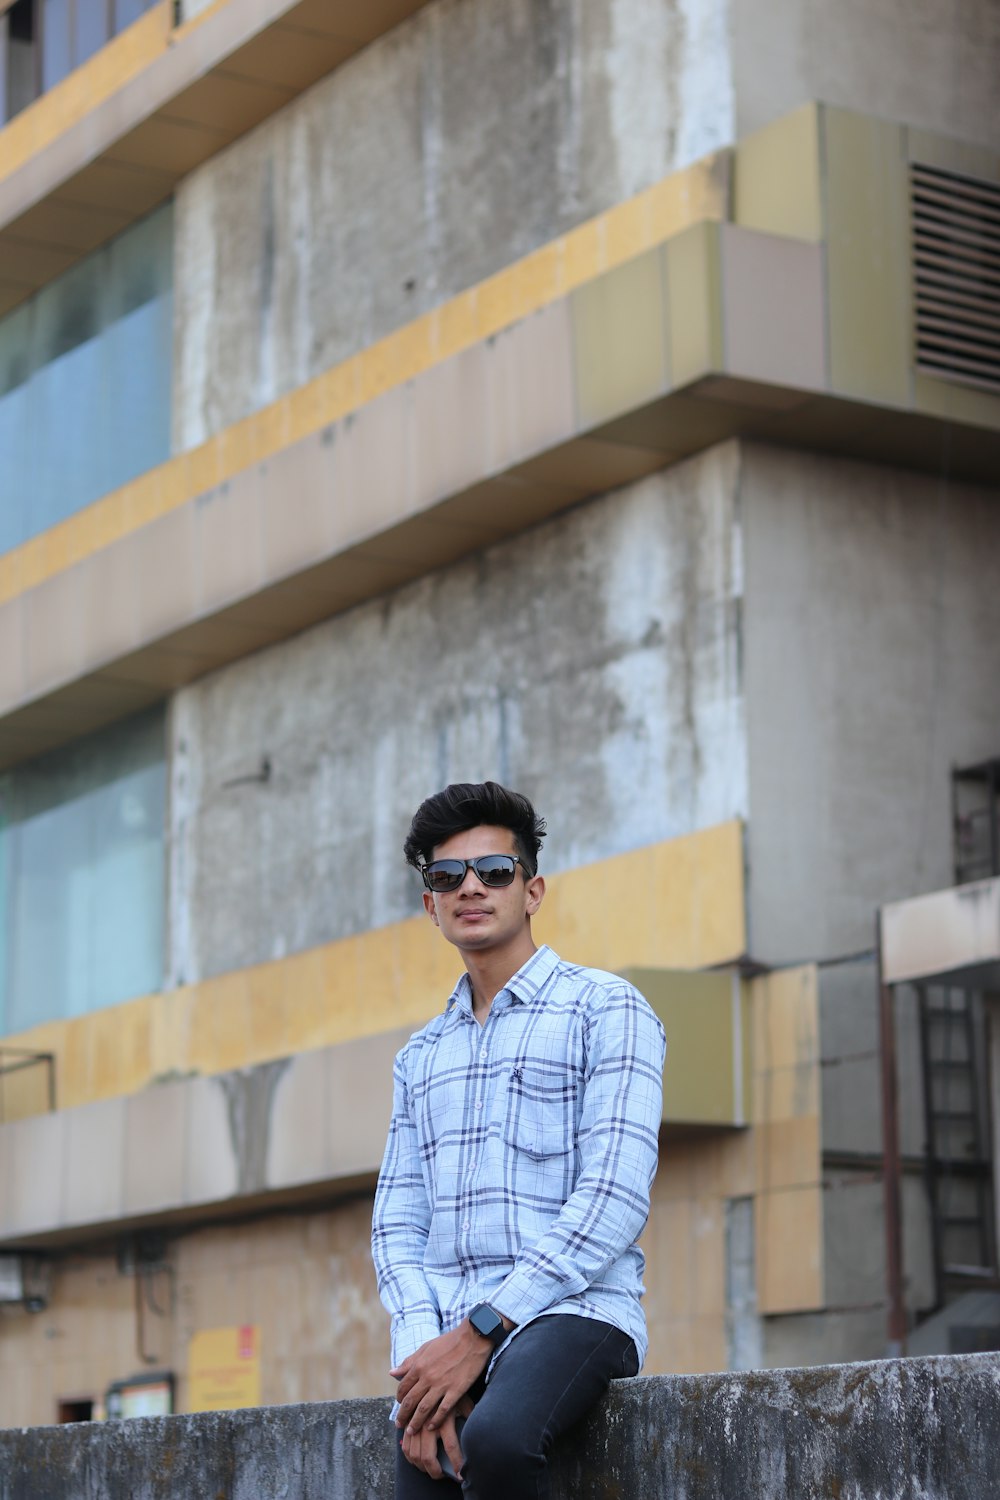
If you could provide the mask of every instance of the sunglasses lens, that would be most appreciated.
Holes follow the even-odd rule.
[[[483,885],[493,888],[501,888],[510,885],[514,879],[517,865],[516,859],[508,855],[500,854],[480,857],[471,861],[451,860],[447,859],[436,861],[423,868],[424,885],[431,891],[440,893],[457,890],[464,880],[467,868],[471,867]]]
[[[512,883],[516,870],[516,862],[512,857],[505,855],[483,856],[474,862],[474,867],[482,883],[488,887],[504,887]]]

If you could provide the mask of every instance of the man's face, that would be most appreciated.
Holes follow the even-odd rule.
[[[537,875],[526,879],[522,867],[518,865],[512,885],[499,888],[485,886],[472,868],[468,869],[458,890],[444,893],[423,892],[424,907],[446,939],[462,951],[484,952],[516,942],[525,935],[527,920],[539,908],[544,890],[544,879]],[[488,825],[482,825],[452,836],[435,847],[432,859],[453,858],[467,860],[490,854],[516,854],[516,848],[511,830]]]

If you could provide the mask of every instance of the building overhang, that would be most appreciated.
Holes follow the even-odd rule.
[[[1000,991],[1000,876],[966,884],[887,905],[881,909],[882,973],[886,984],[941,984],[964,989]]]
[[[418,10],[426,0],[230,0],[218,0],[186,23],[174,27],[175,0],[163,0],[0,130],[0,317],[168,197],[180,179],[276,111],[365,46]]]
[[[412,1033],[409,1026],[229,1072],[161,1082],[134,1093],[0,1125],[0,1247],[43,1249],[157,1225],[197,1222],[286,1205],[326,1202],[372,1186],[383,1154],[392,1100],[393,1058]],[[750,1091],[748,1001],[738,974],[643,969],[629,972],[644,989],[678,1049],[665,1070],[663,1125],[669,1131],[746,1125]]]

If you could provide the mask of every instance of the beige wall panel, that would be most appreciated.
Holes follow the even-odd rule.
[[[123,1197],[129,1214],[140,1214],[164,1209],[182,1203],[184,1194],[185,1123],[186,1086],[181,1081],[150,1085],[127,1098],[123,1182]]]
[[[721,255],[725,368],[728,375],[805,391],[824,391],[826,383],[825,307],[822,248],[727,225],[722,227]]]
[[[326,1123],[328,1104],[327,1084],[328,1056],[325,1050],[303,1053],[293,1058],[276,1085],[268,1130],[265,1176],[269,1186],[289,1186],[297,1183],[320,1180],[330,1175],[330,1155]]]
[[[102,549],[77,565],[80,614],[77,627],[83,636],[85,659],[89,662],[113,660],[139,645],[139,614],[138,597],[143,581],[134,564],[134,549],[113,544]]]
[[[0,1129],[0,1199],[5,1221],[11,1216],[13,1197],[14,1150],[17,1137],[15,1131],[11,1128]],[[16,1118],[7,1120],[7,1124],[11,1126],[16,1123]]]
[[[198,537],[196,548],[199,568],[198,593],[200,610],[207,612],[258,592],[264,581],[265,575],[261,512],[264,498],[264,486],[259,465],[255,465],[195,500]]]
[[[17,703],[25,694],[26,683],[25,644],[25,621],[28,610],[27,601],[21,596],[0,604],[0,639],[3,643],[3,648],[0,652],[0,702],[6,704]]]
[[[904,406],[910,402],[913,343],[910,269],[911,250],[904,128],[843,110],[825,109],[823,118],[827,213],[826,230],[830,379],[832,391],[892,406]]]
[[[58,1222],[66,1145],[62,1121],[58,1114],[50,1114],[4,1126],[8,1147],[8,1196],[3,1206],[5,1225],[11,1231],[26,1234],[44,1225]]]
[[[568,299],[562,299],[509,328],[487,345],[488,421],[489,441],[485,471],[498,472],[568,437],[575,429],[572,371],[571,318]]]
[[[763,1193],[755,1199],[756,1270],[758,1310],[764,1315],[815,1310],[823,1307],[822,1190],[821,1186],[803,1186]]]
[[[84,662],[85,639],[79,627],[80,609],[79,572],[75,569],[70,569],[42,582],[24,598],[25,681],[28,692],[32,695],[80,675]]]
[[[278,451],[259,466],[260,518],[266,574],[270,580],[280,579],[335,551],[337,506],[339,498],[339,441],[345,433],[342,423]]]
[[[198,610],[198,534],[194,504],[187,504],[147,524],[117,545],[128,551],[130,562],[142,581],[139,599],[140,641],[150,642],[193,619]]]
[[[815,969],[807,965],[762,976],[751,983],[754,1069],[759,1074],[782,1069],[817,1066],[819,1059],[818,1011]]]
[[[812,1113],[765,1121],[756,1125],[753,1134],[757,1186],[761,1192],[818,1184],[822,1174],[820,1147],[820,1128],[818,1114]]]
[[[823,239],[820,131],[820,106],[811,102],[747,136],[737,144],[733,184],[733,217],[736,224],[746,228],[817,244]]]
[[[413,449],[415,487],[418,494],[432,500],[454,495],[481,479],[484,454],[490,451],[489,385],[492,362],[489,346],[481,343],[426,370],[413,382],[415,439]]]
[[[671,376],[666,349],[661,251],[650,251],[593,281],[571,295],[577,413],[580,425],[587,428],[652,400],[664,392]]]
[[[731,973],[688,973],[680,970],[624,969],[623,973],[645,996],[663,1023],[669,1043],[664,1072],[663,1120],[673,1123],[743,1125],[749,1112],[749,1035],[743,1028],[744,1005],[739,978]],[[640,923],[633,939],[637,946],[642,932]]]
[[[661,251],[665,266],[667,347],[671,386],[676,390],[722,368],[722,316],[720,299],[719,226],[711,224],[700,224],[674,237]]]
[[[121,1215],[123,1209],[122,1190],[126,1111],[125,1099],[118,1098],[98,1101],[74,1112],[73,1129],[64,1131],[64,1138],[61,1218],[66,1222],[113,1220]]]
[[[725,1218],[724,1204],[720,1199],[704,1196],[695,1202],[691,1222],[692,1246],[690,1292],[690,1311],[696,1318],[722,1319],[726,1309],[726,1273]]]
[[[329,1049],[326,1054],[328,1114],[328,1149],[334,1174],[338,1176],[377,1170],[382,1160],[392,1106],[392,1072],[395,1053],[405,1044],[411,1033],[409,1027],[380,1036],[361,1039],[345,1047]]]
[[[412,386],[401,386],[382,394],[336,425],[337,463],[336,534],[342,546],[371,538],[408,515],[414,508]]]
[[[758,1121],[767,1120],[775,1121],[802,1119],[818,1113],[821,1099],[818,1059],[815,1063],[805,1063],[798,1066],[764,1070],[754,1075],[752,1087],[754,1116]]]
[[[185,1139],[184,1198],[186,1202],[209,1202],[228,1198],[235,1193],[238,1182],[238,1169],[223,1090],[215,1077],[191,1079],[186,1101]]]

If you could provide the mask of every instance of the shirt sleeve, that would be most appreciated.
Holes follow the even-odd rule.
[[[651,1187],[658,1161],[658,1134],[662,1111],[662,1071],[666,1045],[662,1026],[647,1002],[630,986],[607,995],[589,1028],[585,1090],[578,1140],[580,1168],[573,1192],[543,1234],[533,1244],[521,1247],[512,1269],[489,1302],[496,1311],[518,1323],[529,1321],[560,1301],[587,1291],[638,1238],[648,1218]]]
[[[420,1164],[415,1126],[409,1104],[404,1050],[396,1058],[394,1069],[394,1099],[388,1137],[375,1196],[372,1232],[372,1252],[380,1297],[391,1318],[392,1363],[394,1368],[427,1341],[441,1333],[440,1311],[424,1272],[424,1254],[432,1215]]]

